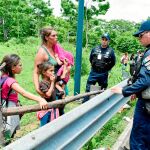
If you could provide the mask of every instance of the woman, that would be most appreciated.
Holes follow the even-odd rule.
[[[34,66],[34,71],[33,78],[35,86],[36,91],[43,97],[45,96],[44,93],[41,92],[39,88],[39,74],[37,66],[43,62],[47,61],[54,65],[55,71],[56,74],[57,72],[60,67],[57,62],[55,56],[56,54],[55,49],[59,47],[60,47],[57,43],[57,33],[53,28],[49,27],[46,27],[42,29],[41,28],[40,32],[42,43],[35,57]],[[62,108],[61,110],[60,108],[60,115],[62,115],[64,113]]]
[[[58,72],[56,71],[58,67],[58,66],[55,56],[54,49],[53,51],[53,47],[57,42],[57,33],[53,28],[49,27],[45,28],[44,28],[40,30],[40,33],[42,41],[41,47],[39,49],[35,57],[34,66],[34,72],[33,77],[36,91],[42,96],[43,96],[43,94],[39,89],[39,75],[37,65],[41,64],[42,62],[47,61],[53,64],[55,68],[55,72]]]

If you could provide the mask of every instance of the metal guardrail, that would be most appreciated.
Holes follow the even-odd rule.
[[[121,95],[117,94],[113,94],[109,89],[103,92],[103,93],[96,96],[90,100],[62,116],[42,127],[28,134],[20,139],[9,145],[4,148],[4,150],[29,150],[33,149],[38,150],[77,150],[81,148],[98,130],[102,128],[105,123],[110,120],[115,113],[129,100],[129,97],[125,98]],[[126,86],[126,80],[117,85],[118,86],[122,87]]]

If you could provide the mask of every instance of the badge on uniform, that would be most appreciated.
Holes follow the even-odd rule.
[[[100,60],[102,56],[101,54],[98,54],[97,59],[99,59]]]
[[[146,70],[150,70],[150,55],[143,60],[144,66],[148,69]]]

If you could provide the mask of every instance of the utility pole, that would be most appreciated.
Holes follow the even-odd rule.
[[[78,19],[77,32],[77,36],[76,51],[76,56],[75,69],[74,88],[74,95],[76,95],[80,93],[80,88],[81,72],[81,67],[82,51],[82,38],[83,28],[84,12],[84,0],[79,0],[78,11]]]

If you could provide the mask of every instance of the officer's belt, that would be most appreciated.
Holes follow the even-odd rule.
[[[95,72],[99,73],[103,73],[108,72],[108,70],[100,68],[93,68],[92,66],[92,70]]]

